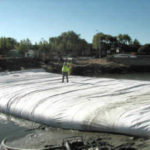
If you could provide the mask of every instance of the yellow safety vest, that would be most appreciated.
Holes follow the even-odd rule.
[[[62,72],[68,72],[69,70],[69,69],[68,65],[63,65],[62,70]]]

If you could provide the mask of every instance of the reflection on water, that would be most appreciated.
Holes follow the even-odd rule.
[[[5,138],[12,135],[18,135],[16,136],[23,135],[25,134],[25,128],[14,124],[14,122],[7,120],[3,120],[5,119],[0,118],[0,141]]]
[[[42,126],[38,124],[33,122],[21,119],[20,119],[13,117],[0,113],[0,143],[1,141],[1,140],[7,137],[11,137],[15,136],[16,137],[23,136],[30,133],[33,130],[31,129],[35,129],[39,127],[40,126]]]

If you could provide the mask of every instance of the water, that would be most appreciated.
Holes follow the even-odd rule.
[[[0,119],[0,141],[5,138],[7,137],[8,138],[7,145],[9,146],[27,149],[43,148],[46,145],[61,145],[63,141],[64,138],[67,138],[77,136],[83,137],[84,141],[86,141],[90,139],[96,139],[100,138],[109,143],[113,143],[114,146],[118,146],[125,143],[129,142],[133,142],[133,138],[128,136],[118,135],[120,134],[116,135],[110,133],[88,132],[79,131],[73,130],[67,130],[56,128],[46,127],[48,126],[42,126],[43,127],[44,127],[44,130],[39,129],[40,126],[41,128],[40,124],[25,120],[12,117],[2,114],[0,114],[1,118]]]
[[[6,116],[2,114],[0,114],[0,141],[3,139],[12,135],[17,135],[17,136],[21,135],[25,135],[26,129],[25,127],[22,127],[16,124],[12,121],[9,120],[9,117]]]
[[[41,125],[37,124],[36,124],[32,122],[25,121],[21,119],[15,119],[12,117],[6,115],[0,114],[0,141],[4,138],[10,136],[16,136],[25,135],[31,132],[27,129],[29,129],[35,128]],[[143,74],[130,74],[114,75],[102,75],[101,77],[113,78],[118,79],[124,79],[139,80],[150,81],[150,73],[145,73]],[[67,135],[78,135],[78,133],[70,131],[67,131]],[[66,130],[61,130],[61,131],[62,136],[65,132],[66,134]],[[55,132],[60,133],[60,130],[56,129],[56,131],[54,128]],[[86,133],[84,132],[85,133],[80,133],[80,135],[84,135]]]
[[[13,117],[14,116],[10,116],[0,113],[0,142],[5,138],[9,138],[15,136],[15,137],[19,137],[24,136],[32,132],[32,128],[33,129],[37,128],[41,126],[40,124],[25,120]]]

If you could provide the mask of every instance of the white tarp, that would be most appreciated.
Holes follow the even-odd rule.
[[[64,128],[84,130],[93,131],[104,131],[146,136],[150,136],[150,82],[148,81],[127,80],[123,79],[99,78],[72,76],[70,78],[70,83],[61,83],[61,75],[58,74],[48,73],[43,70],[37,69],[32,70],[28,70],[15,72],[0,73],[0,111],[6,113],[34,121],[57,127]]]

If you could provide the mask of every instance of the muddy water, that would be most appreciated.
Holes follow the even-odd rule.
[[[22,136],[27,134],[28,127],[22,126],[14,122],[11,117],[8,116],[3,114],[0,114],[0,141],[5,138],[7,137],[14,136]]]
[[[122,145],[129,145],[129,144],[133,143],[134,147],[137,148],[141,147],[141,150],[149,150],[150,148],[150,140],[141,138],[135,139],[131,136],[128,136],[116,134],[95,132],[84,132],[73,130],[65,130],[57,128],[45,127],[47,126],[42,126],[39,124],[29,121],[12,117],[9,117],[3,114],[0,114],[1,118],[0,119],[0,140],[1,140],[6,137],[8,137],[7,145],[14,147],[30,149],[33,148],[42,148],[46,145],[61,145],[63,141],[64,137],[65,138],[76,136],[79,136],[83,138],[85,143],[85,141],[86,141],[100,138],[103,141],[108,143],[114,146],[115,147]]]
[[[88,132],[84,132],[73,130],[66,130],[57,128],[53,128],[45,126],[41,126],[40,124],[34,123],[30,121],[25,120],[12,117],[9,117],[3,114],[1,114],[0,125],[0,140],[1,140],[7,137],[8,138],[7,145],[14,147],[23,148],[42,148],[46,145],[61,145],[63,141],[63,139],[70,137],[77,136],[83,137],[84,141],[91,139],[95,139],[102,138],[105,142],[112,143],[116,146],[128,142],[132,142],[133,138],[129,136],[117,135],[105,133]]]

